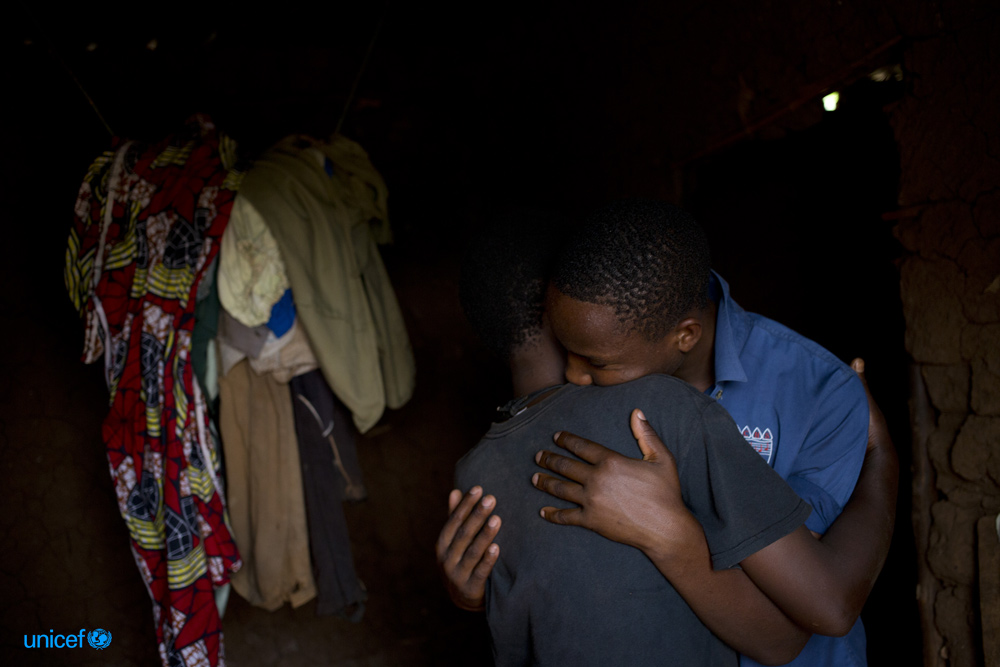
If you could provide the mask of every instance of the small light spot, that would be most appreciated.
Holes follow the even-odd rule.
[[[821,98],[825,111],[834,111],[837,107],[839,100],[839,92],[833,92]]]
[[[153,38],[146,44],[146,48],[151,51],[155,51],[156,50],[158,46],[158,42],[156,38]]]
[[[96,42],[92,42],[87,44],[85,48],[87,52],[91,52],[95,51],[98,47],[98,46]]]

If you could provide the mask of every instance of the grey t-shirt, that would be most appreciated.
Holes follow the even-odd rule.
[[[640,408],[676,458],[684,502],[703,526],[716,570],[729,567],[800,526],[811,510],[744,440],[734,422],[721,406],[678,379],[656,374],[614,387],[567,386],[508,421],[493,426],[478,445],[460,460],[456,469],[456,485],[464,491],[477,484],[498,498],[496,512],[504,521],[496,540],[501,554],[487,585],[486,609],[497,667],[516,665],[737,665],[737,654],[709,631],[646,556],[636,548],[612,542],[584,528],[550,525],[537,513],[542,506],[573,506],[534,489],[529,479],[538,469],[533,458],[540,449],[557,449],[552,434],[565,429],[636,459],[642,456],[628,426],[631,409]]]

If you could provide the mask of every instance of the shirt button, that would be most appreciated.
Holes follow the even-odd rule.
[[[714,397],[716,400],[721,399],[721,398],[723,394],[723,390],[720,388],[715,392]]]

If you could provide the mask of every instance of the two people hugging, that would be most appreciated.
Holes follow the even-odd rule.
[[[503,217],[484,228],[465,256],[460,287],[463,310],[485,344],[507,362],[515,395],[477,446],[458,462],[447,521],[437,541],[437,558],[452,600],[461,608],[486,612],[496,665],[731,665],[866,666],[864,629],[858,617],[887,555],[894,522],[898,463],[881,414],[866,390],[861,359],[848,367],[816,343],[767,318],[743,310],[731,297],[728,283],[711,269],[709,246],[700,225],[685,211],[664,202],[635,199],[615,202],[575,226],[538,211]]]

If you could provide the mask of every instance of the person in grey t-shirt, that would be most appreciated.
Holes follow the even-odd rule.
[[[588,530],[559,528],[539,519],[538,510],[553,500],[527,483],[534,468],[533,456],[554,432],[565,428],[631,456],[639,454],[635,438],[651,426],[662,436],[661,455],[675,458],[684,501],[704,529],[714,568],[728,568],[799,527],[810,510],[746,444],[730,417],[721,407],[683,382],[666,376],[652,376],[611,388],[561,386],[563,355],[554,343],[541,314],[547,250],[553,240],[537,219],[526,225],[511,220],[491,230],[495,236],[472,246],[480,251],[466,254],[462,283],[463,308],[484,340],[510,364],[515,393],[526,397],[507,406],[509,419],[493,426],[481,442],[457,464],[457,491],[448,499],[453,516],[443,531],[436,550],[454,601],[467,608],[481,608],[476,588],[485,587],[484,604],[497,664],[623,664],[736,665],[737,653],[710,632],[641,550],[604,539]],[[776,608],[763,606],[756,617],[765,629],[787,622]],[[498,518],[484,519],[498,504],[503,506],[504,528],[501,534]],[[761,632],[761,657],[765,658],[775,635]],[[755,646],[739,646],[748,654]],[[491,494],[479,500],[484,487]]]
[[[726,569],[799,527],[811,510],[745,442],[726,410],[682,381],[668,376],[654,375],[610,388],[566,385],[506,422],[495,424],[477,446],[456,465],[456,486],[465,491],[478,484],[491,491],[504,511],[504,529],[496,538],[500,556],[486,586],[485,606],[497,665],[549,664],[598,665],[621,664],[736,665],[737,653],[710,632],[641,550],[614,542],[585,529],[567,530],[539,519],[538,510],[554,501],[527,483],[534,469],[534,455],[541,443],[563,427],[629,455],[637,452],[626,415],[638,405],[675,458],[685,502],[704,529],[714,568]]]

